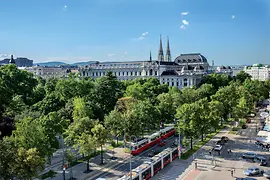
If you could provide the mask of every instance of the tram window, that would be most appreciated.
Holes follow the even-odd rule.
[[[143,172],[142,175],[142,179],[145,179],[150,173],[151,175],[151,168],[149,168]]]
[[[168,155],[164,158],[164,162],[166,162],[170,157],[170,155]]]
[[[159,168],[161,167],[161,161],[159,161],[155,164],[154,165],[154,171],[155,171]]]
[[[178,150],[177,149],[172,152],[172,156],[176,156],[174,155],[178,154]]]

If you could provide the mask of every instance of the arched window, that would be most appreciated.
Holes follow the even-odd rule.
[[[153,70],[151,68],[149,74],[151,77],[153,74]]]

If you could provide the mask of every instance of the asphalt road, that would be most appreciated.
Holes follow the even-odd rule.
[[[165,149],[171,146],[173,143],[178,137],[174,136],[172,136],[166,140],[166,145],[162,147],[156,145],[152,147],[140,154],[132,157],[132,169],[134,169],[140,165],[145,161],[149,159],[148,154],[150,151],[155,150],[156,152],[160,152]],[[112,169],[108,172],[104,173],[97,177],[96,178],[96,179],[101,178],[103,178],[107,180],[116,180],[121,177],[123,176],[130,171],[130,162],[129,160],[124,163],[122,163]]]

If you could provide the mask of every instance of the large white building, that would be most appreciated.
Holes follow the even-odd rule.
[[[253,80],[257,80],[264,81],[270,78],[270,67],[269,65],[255,64],[251,66],[245,66],[244,69],[245,72],[251,75]]]
[[[79,72],[82,77],[86,77],[97,78],[105,75],[107,71],[111,71],[119,80],[128,80],[138,78],[138,77],[145,78],[153,77],[158,78],[161,84],[167,84],[170,86],[174,86],[180,89],[184,87],[191,87],[197,85],[201,81],[202,77],[208,73],[209,65],[205,57],[199,53],[186,54],[182,54],[174,59],[174,61],[171,61],[171,56],[169,44],[169,40],[167,38],[167,48],[165,58],[164,58],[162,45],[162,41],[160,38],[160,46],[158,56],[158,60],[153,60],[150,52],[150,59],[146,61],[120,62],[97,62],[97,63],[79,67]]]
[[[72,72],[71,71],[71,70],[66,68],[60,67],[56,67],[40,66],[32,66],[34,67],[30,67],[20,68],[19,66],[19,69],[23,69],[34,74],[34,76],[39,76],[45,79],[52,78],[60,78],[67,77],[68,73]]]

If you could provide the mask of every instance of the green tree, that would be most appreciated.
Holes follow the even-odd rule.
[[[232,108],[236,106],[236,104],[238,97],[236,89],[238,87],[234,84],[231,84],[231,85],[221,88],[217,91],[215,95],[211,96],[211,97],[212,100],[216,100],[223,103],[224,108],[223,115],[223,120],[225,120],[227,119],[229,114],[232,113]]]
[[[37,148],[38,152],[40,153],[41,157],[49,156],[52,155],[52,154],[54,150],[51,146],[49,139],[46,135],[45,128],[37,121],[30,118],[25,118],[16,123],[16,130],[14,130],[12,134],[12,138],[14,139],[16,146],[21,147],[22,147],[27,150],[31,149],[32,148]]]
[[[14,144],[14,142],[8,137],[6,137],[1,140],[0,138],[0,174],[1,179],[7,180],[12,179],[14,178],[14,174],[13,174],[11,169],[13,165],[13,162],[15,162],[15,157],[17,150],[17,149]]]
[[[114,109],[114,107],[118,99],[123,96],[123,84],[119,81],[117,80],[116,76],[113,75],[112,72],[108,72],[106,75],[101,77],[96,80],[94,88],[94,99],[96,103],[97,103],[104,113],[105,114],[107,114]],[[104,117],[101,119],[100,119],[102,122]]]
[[[173,122],[175,113],[176,113],[176,108],[173,97],[171,93],[164,93],[157,96],[158,102],[157,108],[159,112],[161,120],[165,123],[169,123]]]
[[[83,155],[87,155],[88,159],[87,166],[87,171],[89,171],[89,167],[90,155],[95,151],[97,146],[96,141],[93,136],[92,129],[95,125],[96,124],[96,120],[91,119],[88,117],[83,117],[85,118],[74,119],[74,122],[70,124],[68,128],[65,132],[64,134],[67,145],[72,146],[79,151],[79,153]]]
[[[86,79],[80,79],[77,75],[70,73],[67,79],[59,79],[56,85],[55,90],[59,96],[61,100],[65,101],[65,102],[75,97],[84,97],[92,94],[93,92],[94,83],[90,80]]]
[[[58,96],[57,96],[55,92],[52,93],[47,95],[43,100],[39,102],[34,105],[33,105],[32,109],[37,111],[41,111],[44,115],[47,115],[48,113],[60,110],[63,106],[64,108],[64,102],[60,100]]]
[[[15,176],[16,178],[21,179],[31,179],[37,176],[39,172],[43,170],[44,168],[45,163],[45,159],[44,158],[39,156],[39,153],[37,149],[35,148],[26,149],[22,147],[17,150],[17,154],[15,156],[15,161],[16,162],[12,163],[12,172]]]
[[[90,107],[87,107],[86,103],[84,98],[74,98],[73,103],[73,119],[75,120],[85,117],[89,117],[90,119],[92,115],[92,111]]]
[[[212,84],[215,90],[217,91],[220,87],[224,87],[229,85],[229,83],[231,80],[230,76],[229,76],[225,74],[219,74],[215,73],[213,74],[209,74],[211,75],[204,76],[200,84],[202,85],[203,84]]]
[[[197,119],[196,113],[194,110],[194,104],[183,104],[183,105],[177,108],[176,118],[178,119],[177,128],[178,130],[180,127],[181,135],[182,133],[185,137],[190,138],[191,149],[193,149],[193,139],[197,137],[198,135],[198,133],[196,125],[196,117]]]
[[[101,148],[101,164],[103,164],[103,147],[109,138],[109,136],[108,132],[102,124],[97,124],[92,128],[91,132],[93,133],[93,137],[96,141],[97,145]]]
[[[23,70],[19,70],[16,66],[17,65],[10,64],[0,67],[0,95],[1,93],[0,100],[0,104],[7,105],[9,104],[12,99],[13,96],[17,95],[21,95],[22,98],[25,103],[28,104],[27,99],[32,96],[34,87],[37,85],[37,81],[33,76],[33,74]]]
[[[185,88],[181,90],[181,95],[180,100],[183,102],[179,102],[179,104],[192,103],[196,101],[200,98],[198,92],[195,88]]]
[[[116,141],[118,145],[118,141],[119,137],[123,136],[124,134],[124,125],[123,121],[124,121],[121,113],[115,109],[114,110],[109,113],[109,114],[105,116],[105,119],[104,123],[106,128],[108,128],[108,129],[112,135],[116,137]]]
[[[160,120],[160,116],[157,110],[150,101],[151,100],[146,100],[142,101],[138,101],[134,106],[127,119],[128,119],[130,124],[128,125],[136,126],[135,123],[139,123],[140,129],[143,134],[145,129],[149,131],[154,130],[158,127],[159,127]],[[136,135],[134,134],[129,134],[132,135]],[[134,118],[136,119],[131,119]]]
[[[247,116],[249,111],[249,110],[247,106],[247,102],[245,98],[243,97],[242,96],[239,100],[237,105],[233,108],[232,113],[233,117],[238,121],[241,118],[243,118]]]
[[[197,89],[197,94],[198,92],[199,99],[208,98],[208,100],[210,100],[210,96],[214,95],[215,94],[215,90],[213,85],[211,84],[204,84],[200,86],[201,87]]]
[[[214,127],[215,129],[216,130],[219,126],[219,124],[223,116],[224,112],[224,108],[223,103],[220,102],[216,100],[213,100],[209,102],[209,114],[208,116],[210,121],[211,127]]]
[[[235,80],[237,80],[241,82],[242,84],[246,79],[251,80],[252,76],[247,73],[243,71],[241,71],[235,76]]]

